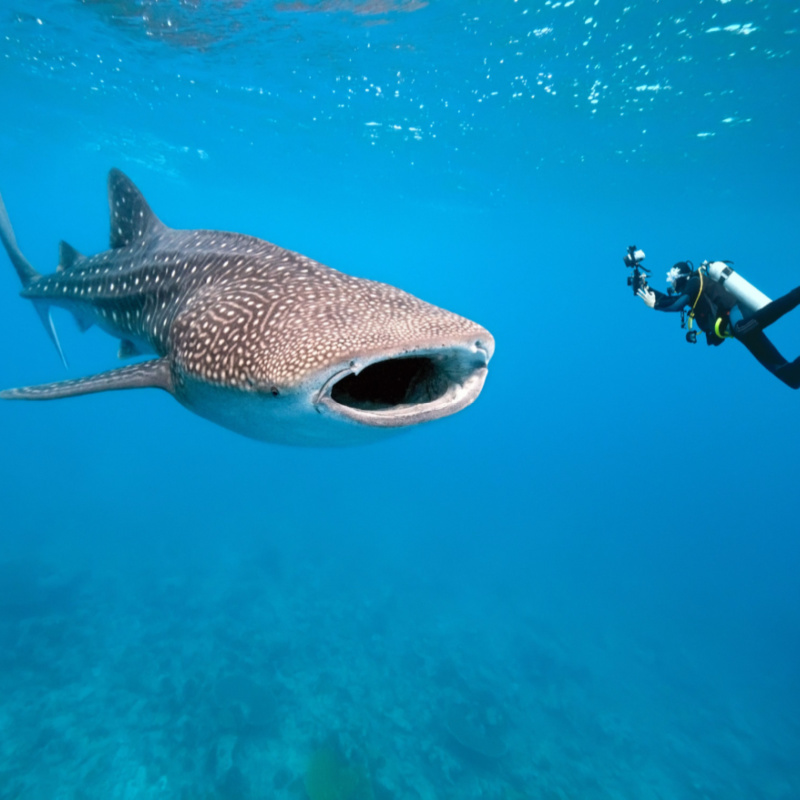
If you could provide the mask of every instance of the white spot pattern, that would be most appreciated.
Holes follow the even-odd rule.
[[[348,359],[397,347],[428,346],[440,338],[442,344],[453,337],[489,335],[481,326],[388,285],[350,276],[268,242],[240,234],[201,230],[171,230],[160,223],[134,185],[123,174],[113,170],[110,176],[112,250],[79,260],[70,269],[40,278],[25,290],[26,297],[47,299],[78,312],[81,319],[91,319],[113,335],[127,341],[145,342],[159,355],[170,355],[179,373],[248,390],[287,388],[300,384],[313,373]]]

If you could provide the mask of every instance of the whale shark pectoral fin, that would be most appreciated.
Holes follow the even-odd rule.
[[[0,392],[1,399],[37,400],[57,399],[107,391],[143,388],[160,388],[172,393],[173,386],[169,362],[167,358],[160,358],[127,366],[82,378],[8,390]]]

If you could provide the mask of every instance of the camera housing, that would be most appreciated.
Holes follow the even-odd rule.
[[[627,285],[632,287],[633,293],[636,296],[639,290],[648,288],[646,277],[651,271],[643,267],[641,263],[645,258],[645,254],[643,250],[637,248],[636,245],[630,245],[624,258],[625,265],[633,270],[633,274],[627,277]]]
[[[644,251],[640,249],[637,249],[635,245],[629,247],[624,259],[626,266],[630,267],[634,267],[641,264],[641,262],[646,258]]]

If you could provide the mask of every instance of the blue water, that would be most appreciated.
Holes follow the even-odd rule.
[[[800,798],[800,534],[797,474],[800,397],[773,378],[737,343],[688,346],[675,316],[653,314],[631,295],[622,258],[630,243],[644,248],[656,288],[674,261],[730,258],[744,276],[773,298],[797,285],[800,163],[800,10],[795,3],[758,1],[324,0],[276,3],[259,0],[6,0],[0,7],[0,185],[22,251],[44,272],[55,269],[60,238],[88,254],[108,247],[105,173],[114,165],[129,174],[167,225],[235,230],[257,235],[353,274],[391,283],[486,325],[498,343],[483,395],[462,413],[366,447],[298,450],[249,441],[192,415],[162,392],[113,393],[51,403],[0,404],[0,793],[2,800],[177,798],[181,800],[426,800]],[[3,255],[0,383],[3,388],[88,374],[115,366],[117,343],[95,329],[81,335],[65,312],[54,314],[70,364],[65,373]],[[770,336],[789,359],[800,355],[800,310],[776,324]]]

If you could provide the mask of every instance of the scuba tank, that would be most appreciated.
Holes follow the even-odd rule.
[[[742,309],[745,318],[771,302],[770,298],[756,288],[732,269],[729,264],[723,261],[706,262],[702,265],[706,270],[708,276],[728,290],[737,300]]]

